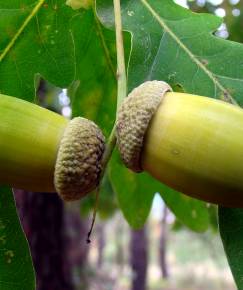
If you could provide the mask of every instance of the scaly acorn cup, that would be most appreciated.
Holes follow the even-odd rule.
[[[134,89],[124,101],[119,110],[117,121],[117,134],[119,151],[126,166],[136,172],[147,171],[154,177],[175,190],[196,198],[206,201],[230,207],[243,207],[243,109],[219,100],[183,93],[174,93],[166,83],[159,81],[149,81]]]
[[[105,142],[104,137],[101,131],[92,121],[79,117],[69,121],[62,116],[43,108],[28,102],[12,97],[4,95],[0,95],[0,183],[14,187],[32,191],[53,192],[57,191],[62,198],[67,201],[75,200],[79,199],[91,191],[95,189],[99,182],[99,177],[101,170],[101,160],[105,147]]]

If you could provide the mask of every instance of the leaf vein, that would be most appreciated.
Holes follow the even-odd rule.
[[[42,5],[44,4],[45,0],[39,0],[31,12],[27,17],[16,33],[7,45],[3,51],[0,55],[0,62],[2,62],[2,61],[9,52],[14,45],[17,40],[24,30],[29,23],[39,10]]]
[[[221,98],[225,101],[231,102],[233,104],[237,104],[233,97],[232,97],[224,86],[214,77],[213,73],[206,68],[204,64],[202,64],[190,50],[178,37],[163,20],[153,8],[147,1],[148,0],[141,0],[141,2],[158,22],[159,24],[170,36],[181,48],[190,58],[193,62],[197,64],[200,69],[211,79],[216,87],[223,93],[220,97]]]

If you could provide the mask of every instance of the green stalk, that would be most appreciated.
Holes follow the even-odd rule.
[[[122,24],[121,7],[120,0],[113,0],[114,9],[115,27],[116,39],[117,61],[117,111],[122,102],[125,98],[127,94],[127,83],[126,72],[125,61],[124,48],[123,35]],[[90,238],[93,228],[95,222],[96,214],[98,206],[98,203],[100,188],[101,181],[104,176],[108,163],[112,155],[114,149],[116,145],[117,138],[116,137],[116,124],[114,124],[113,128],[109,136],[105,151],[102,160],[102,171],[100,177],[100,183],[95,192],[96,199],[94,207],[93,216],[91,226],[87,236],[87,242],[90,243]]]

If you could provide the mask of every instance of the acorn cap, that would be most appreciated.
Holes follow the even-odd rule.
[[[101,131],[95,123],[84,118],[78,117],[70,121],[64,132],[64,134],[60,144],[55,167],[54,179],[54,183],[57,193],[66,201],[78,200],[96,188],[99,183],[99,177],[102,169],[101,162],[102,157],[105,147],[105,139]]]
[[[172,91],[171,87],[166,83],[162,81],[158,81],[148,81],[142,84],[133,90],[123,102],[118,111],[116,127],[117,141],[118,147],[123,161],[126,166],[127,167],[136,172],[142,172],[143,170],[141,164],[141,156],[143,145],[144,137],[150,121],[153,115],[156,111],[163,98],[164,94],[169,91]]]

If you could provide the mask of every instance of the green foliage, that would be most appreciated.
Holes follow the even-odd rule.
[[[29,250],[26,238],[25,238],[17,215],[16,208],[13,196],[11,189],[4,187],[0,187],[0,192],[2,197],[0,203],[0,278],[0,290],[20,290],[24,289],[29,290],[35,290],[35,277],[33,269]]]
[[[35,101],[35,78],[40,75],[54,85],[61,88],[68,87],[71,98],[73,116],[80,115],[94,120],[103,130],[107,137],[115,121],[116,99],[116,58],[114,31],[105,28],[100,21],[108,28],[114,28],[113,0],[97,0],[98,19],[93,8],[74,10],[65,4],[64,0],[51,1],[11,0],[0,3],[0,92],[22,98],[31,101]],[[191,93],[222,99],[243,105],[243,88],[242,84],[243,74],[242,65],[243,45],[214,37],[213,32],[223,21],[214,16],[205,14],[195,14],[174,4],[172,0],[123,0],[122,5],[124,30],[130,33],[131,37],[124,33],[127,62],[128,85],[129,91],[146,80],[158,79],[169,82],[173,87]],[[109,177],[104,184],[101,194],[107,196],[117,194],[119,204],[129,224],[135,228],[142,227],[149,213],[154,194],[159,191],[164,200],[180,221],[195,231],[205,231],[212,222],[212,216],[205,203],[189,198],[162,185],[146,174],[135,174],[126,169],[121,163],[119,156],[115,153],[109,165]],[[239,259],[235,251],[228,251],[229,260]],[[22,256],[17,260],[22,261],[28,256],[28,250],[23,247]],[[26,259],[25,270],[32,273],[30,260]],[[12,224],[17,223],[17,217],[9,215]],[[9,236],[18,244],[16,237],[10,231]],[[33,283],[29,282],[25,289],[33,289]],[[228,231],[221,227],[222,238]],[[2,258],[0,262],[0,270],[5,265]],[[2,196],[0,203],[7,201]],[[24,239],[19,233],[19,241]],[[109,207],[105,201],[103,207]],[[235,222],[233,214],[231,224]],[[219,210],[223,216],[224,209]],[[94,204],[91,198],[89,205]],[[232,266],[237,262],[231,262]]]
[[[140,174],[136,174],[128,170],[122,163],[119,156],[117,151],[113,153],[113,156],[109,170],[110,176],[110,180],[114,190],[117,195],[119,204],[122,210],[125,217],[131,226],[135,229],[141,228],[145,222],[149,213],[154,195],[158,188],[158,182],[150,177],[144,173]]]
[[[80,116],[80,115],[93,120],[101,127],[105,135],[108,135],[111,130],[115,118],[116,98],[116,62],[114,33],[106,29],[104,29],[94,14],[93,10],[89,10],[78,14],[70,21],[75,50],[75,70],[76,72],[75,79],[72,81],[76,83],[76,88],[71,95],[73,116]]]
[[[208,209],[205,202],[199,201],[183,194],[181,194],[170,188],[166,186],[160,184],[161,191],[161,195],[165,202],[172,212],[176,215],[177,219],[194,231],[202,232],[207,230],[209,226],[210,219]]]
[[[126,168],[121,161],[117,151],[113,155],[110,167],[110,179],[114,189],[117,194],[119,204],[125,217],[131,226],[136,229],[141,228],[144,224],[150,211],[155,192],[159,192],[167,205],[177,217],[180,221],[193,230],[198,231],[205,231],[209,225],[209,216],[206,205],[205,203],[181,194],[161,184],[161,183],[154,179],[146,173],[136,174]]]
[[[124,29],[130,32],[132,36],[132,50],[128,68],[129,90],[146,80],[157,79],[163,80],[172,84],[180,84],[184,91],[190,93],[217,98],[229,100],[233,97],[241,104],[243,104],[242,94],[243,92],[242,82],[243,72],[241,68],[241,61],[243,54],[243,49],[242,45],[215,37],[213,33],[223,21],[219,18],[209,14],[196,14],[175,4],[170,0],[158,1],[160,0],[142,0],[140,1],[123,1],[123,21]],[[100,18],[105,25],[110,27],[113,25],[112,0],[98,0],[99,8],[98,10]]]
[[[74,47],[73,40],[69,25],[67,25],[74,13],[72,9],[63,4],[62,0],[54,1],[45,1],[45,4],[40,7],[37,14],[33,16],[28,24],[16,40],[14,37],[20,32],[23,25],[27,18],[31,17],[34,8],[37,4],[36,0],[27,0],[21,1],[14,0],[10,1],[1,1],[0,6],[0,36],[1,40],[0,45],[0,50],[2,54],[0,54],[1,63],[0,68],[0,92],[6,94],[25,99],[30,101],[34,99],[35,94],[34,79],[35,75],[39,74],[45,79],[59,87],[67,87],[74,78],[75,70]],[[6,55],[2,58],[3,54],[7,51],[7,47],[12,40],[13,45]]]
[[[101,190],[99,195],[98,212],[99,217],[104,220],[110,218],[115,212],[117,208],[117,200],[109,179],[107,175],[105,175],[102,181],[102,185]],[[94,210],[96,200],[95,195],[96,194],[90,194],[85,198],[81,200],[81,204],[80,208],[81,216],[87,216],[88,214]]]

